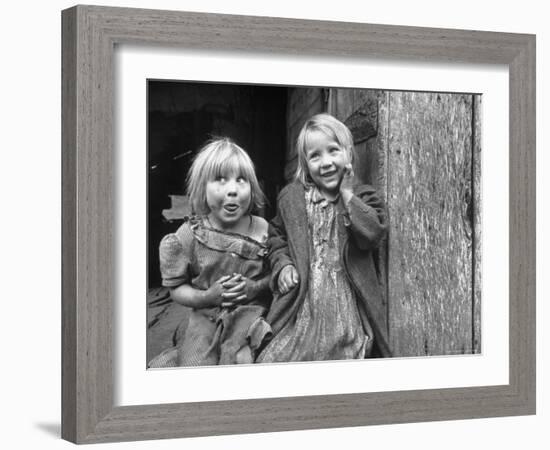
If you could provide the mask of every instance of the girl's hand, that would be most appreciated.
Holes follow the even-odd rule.
[[[294,265],[289,264],[283,268],[279,274],[278,281],[278,289],[281,294],[285,294],[290,291],[293,287],[297,285],[299,281],[299,276],[297,271]]]
[[[231,278],[227,280],[223,283],[224,291],[222,294],[222,301],[221,306],[226,307],[235,306],[241,304],[246,304],[254,298],[256,293],[256,282],[240,274],[234,274]]]
[[[354,172],[351,163],[347,163],[345,167],[345,171],[340,185],[340,194],[341,194],[345,204],[346,204],[350,201],[353,194],[353,188]]]
[[[223,284],[232,278],[229,276],[222,276],[211,285],[208,290],[204,291],[206,299],[205,303],[209,303],[213,305],[220,305],[223,301],[223,294],[226,290]]]

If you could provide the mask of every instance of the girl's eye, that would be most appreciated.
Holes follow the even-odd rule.
[[[216,181],[221,182],[225,182],[226,180],[226,178],[222,176],[218,176],[217,178],[216,176]]]
[[[340,148],[338,147],[333,147],[329,149],[330,154],[331,153],[335,153],[340,151]]]
[[[308,159],[310,160],[314,160],[318,158],[319,156],[319,154],[317,153],[312,153],[308,155]]]
[[[240,176],[240,177],[237,178],[237,182],[241,183],[245,183],[247,181],[245,177]]]

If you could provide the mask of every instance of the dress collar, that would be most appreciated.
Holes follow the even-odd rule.
[[[316,204],[323,203],[323,206],[327,206],[330,204],[336,205],[340,198],[340,194],[338,193],[334,200],[328,200],[323,196],[318,188],[315,185],[311,185],[306,188],[306,190],[309,194],[310,201]]]

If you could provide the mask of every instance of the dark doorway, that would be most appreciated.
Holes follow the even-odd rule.
[[[172,81],[148,80],[148,284],[148,288],[160,286],[160,277],[158,255],[158,245],[163,236],[176,230],[182,222],[184,216],[188,214],[185,193],[185,179],[194,155],[212,137],[227,136],[248,152],[255,165],[258,178],[268,201],[265,210],[259,213],[269,221],[275,214],[277,192],[285,185],[284,172],[287,140],[286,123],[288,88],[270,86],[199,83]]]

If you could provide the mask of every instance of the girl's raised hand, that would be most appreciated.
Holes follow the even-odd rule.
[[[342,196],[345,203],[347,204],[353,195],[353,190],[354,172],[351,163],[346,164],[344,174],[340,186],[340,192]]]
[[[281,271],[278,278],[278,289],[281,294],[285,294],[290,291],[293,287],[297,285],[299,281],[299,276],[295,266],[290,264],[284,267]]]

